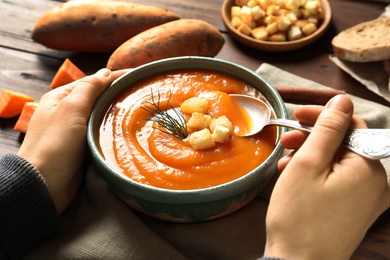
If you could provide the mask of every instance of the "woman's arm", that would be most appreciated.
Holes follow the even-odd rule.
[[[21,157],[9,154],[0,159],[0,259],[19,259],[40,242],[48,237],[55,229],[57,221],[56,209],[44,180],[35,167]]]
[[[58,215],[66,209],[78,190],[83,175],[81,171],[86,148],[86,132],[88,119],[93,105],[96,99],[114,79],[122,75],[126,70],[113,72],[107,69],[102,69],[95,74],[55,89],[43,95],[29,125],[26,135],[17,155],[7,155],[0,160],[0,259],[18,259],[24,256],[28,251],[48,237],[55,229]]]
[[[342,147],[342,141],[347,129],[351,126],[358,128],[367,127],[361,119],[353,117],[353,104],[347,96],[340,95],[332,99],[325,108],[316,106],[298,107],[295,111],[295,116],[301,123],[314,125],[313,132],[308,135],[299,131],[290,131],[283,135],[281,140],[283,147],[295,151],[279,161],[279,168],[282,172],[272,193],[266,219],[267,239],[265,251],[265,255],[290,259],[349,259],[365,235],[368,229],[374,222],[390,205],[390,191],[385,170],[380,161],[366,159]]]
[[[27,132],[24,140],[17,154],[24,158],[37,168],[42,175],[46,182],[50,193],[54,201],[57,210],[57,214],[61,214],[66,208],[76,193],[83,176],[80,170],[85,156],[86,146],[86,136],[87,124],[92,107],[96,99],[114,79],[113,73],[107,69],[102,69],[95,74],[61,87],[55,89],[43,95],[36,110],[33,115]]]

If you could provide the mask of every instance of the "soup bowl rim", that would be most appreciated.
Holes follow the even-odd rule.
[[[232,75],[229,71],[239,71],[243,74],[233,76],[243,79],[249,76],[263,83],[273,97],[276,104],[270,103],[274,106],[278,105],[279,118],[287,118],[287,111],[284,103],[278,92],[257,73],[245,67],[235,63],[215,58],[192,56],[185,56],[183,57],[170,58],[149,63],[136,68],[126,73],[117,79],[99,96],[94,105],[88,122],[87,133],[87,143],[92,154],[92,158],[98,170],[102,175],[104,179],[112,184],[124,188],[123,192],[128,192],[138,197],[159,202],[194,203],[221,200],[232,196],[232,194],[240,194],[257,185],[258,185],[258,175],[261,169],[269,167],[273,162],[279,158],[283,151],[283,148],[280,143],[280,135],[286,130],[283,128],[278,130],[278,140],[275,147],[270,155],[266,160],[251,171],[240,177],[231,181],[215,186],[204,188],[185,190],[169,189],[156,187],[139,183],[120,173],[113,168],[103,157],[99,151],[97,144],[97,132],[99,125],[100,118],[108,105],[110,100],[131,84],[154,74],[179,69],[189,69],[193,68],[198,69],[208,69],[223,72]]]

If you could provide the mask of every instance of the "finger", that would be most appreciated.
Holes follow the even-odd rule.
[[[286,167],[293,157],[293,156],[295,152],[291,152],[291,153],[281,158],[278,162],[278,168],[279,172],[282,172]]]
[[[113,80],[114,79],[113,74],[110,69],[105,69],[105,68],[98,71],[95,74],[82,78],[74,88],[71,94],[75,94],[76,96],[80,96],[79,92],[80,93],[88,99],[91,100],[95,100],[106,88]]]
[[[85,81],[85,78],[84,78],[72,82],[52,90],[41,97],[41,101],[47,102],[48,100],[52,103],[56,104],[61,100],[69,95],[77,85]],[[118,78],[123,75],[133,70],[134,69],[121,69],[123,70],[112,71],[113,80]],[[91,75],[94,77],[97,75]],[[107,69],[102,69],[103,71]]]
[[[114,79],[112,72],[108,69],[102,69],[94,74],[83,78],[75,85],[69,87],[73,89],[66,98],[66,100],[70,105],[71,107],[76,108],[82,113],[88,112],[89,113],[94,103],[97,98],[109,85]],[[87,110],[88,111],[83,111],[83,108]],[[78,106],[74,106],[75,103]]]
[[[66,97],[72,92],[74,88],[80,84],[85,84],[82,82],[89,81],[91,77],[94,77],[99,76],[98,73],[104,73],[110,70],[106,69],[101,69],[103,70],[97,72],[96,74],[79,79],[72,82],[64,85],[60,87],[54,89],[46,93],[41,97],[40,102],[41,103],[51,103],[58,104],[62,99]],[[122,75],[117,73],[117,76]],[[125,73],[122,70],[121,73]]]
[[[44,104],[45,106],[50,104],[55,105],[59,103],[62,99],[69,95],[74,88],[77,84],[76,82],[79,82],[79,80],[76,81],[53,89],[46,93],[40,98],[39,105],[40,106]]]
[[[319,173],[328,168],[341,144],[352,119],[353,107],[352,101],[346,95],[338,95],[330,100],[318,118],[314,126],[312,131],[305,142],[297,152],[296,156],[303,159],[313,167],[317,169]]]
[[[324,107],[322,106],[310,105],[307,105],[303,106],[299,106],[295,108],[294,113],[295,118],[302,124],[311,126],[314,125],[317,119],[320,114],[324,109]],[[350,129],[361,128],[367,128],[367,125],[364,120],[357,116],[353,116],[353,118],[350,125]]]
[[[131,68],[128,68],[130,69],[124,69],[113,71],[112,72],[112,73],[114,77],[114,79],[116,79],[125,74],[135,69]]]
[[[321,106],[311,105],[307,105],[305,106],[298,106],[294,111],[294,115],[297,120],[302,124],[311,126],[314,125],[318,117],[325,107]]]
[[[280,139],[282,146],[286,149],[293,149],[293,150],[297,149],[303,144],[306,139],[308,135],[308,133],[301,131],[297,130],[293,130],[285,133],[281,136],[281,141]]]

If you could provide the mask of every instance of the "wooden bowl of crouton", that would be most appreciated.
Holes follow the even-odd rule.
[[[259,75],[251,70],[240,65],[214,58],[188,56],[161,60],[140,66],[117,79],[96,101],[88,124],[87,139],[96,168],[115,194],[131,207],[151,217],[174,222],[200,222],[223,217],[243,207],[256,197],[277,172],[277,162],[284,151],[278,139],[287,130],[283,127],[269,126],[260,133],[251,137],[244,137],[235,130],[242,128],[238,122],[247,122],[247,116],[229,95],[243,93],[267,101],[272,108],[274,117],[287,118],[286,108],[278,92]],[[176,131],[164,126],[172,125],[173,119],[189,131],[187,136],[175,135],[183,130]],[[186,127],[181,119],[187,122]]]
[[[233,38],[246,45],[259,50],[279,52],[295,50],[306,46],[318,40],[326,31],[331,21],[332,13],[330,5],[327,0],[308,0],[304,2],[297,0],[289,0],[279,1],[279,5],[275,4],[273,0],[225,0],[222,6],[221,12],[223,21],[228,31]]]

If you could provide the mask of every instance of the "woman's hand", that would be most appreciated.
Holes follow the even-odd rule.
[[[313,132],[308,134],[295,130],[282,135],[281,143],[285,148],[294,150],[292,153],[279,161],[279,169],[283,171],[276,184],[272,194],[266,220],[267,236],[265,255],[290,259],[349,259],[369,228],[377,218],[381,214],[390,206],[390,191],[385,170],[379,161],[366,159],[342,147],[342,140],[350,124],[354,128],[366,128],[364,121],[358,118],[353,118],[353,104],[347,96],[340,95],[332,99],[325,108],[317,106],[298,107],[295,112],[295,116],[301,123],[311,125],[315,123]]]
[[[107,69],[102,69],[95,74],[61,87],[55,89],[43,95],[35,112],[30,122],[29,127],[23,142],[17,154],[22,157],[34,165],[39,171],[46,181],[49,191],[54,201],[57,210],[57,214],[61,214],[66,208],[75,195],[82,179],[82,175],[80,169],[83,162],[86,146],[86,132],[88,119],[93,105],[97,98],[115,78],[124,73],[124,71],[115,72],[113,73]]]

